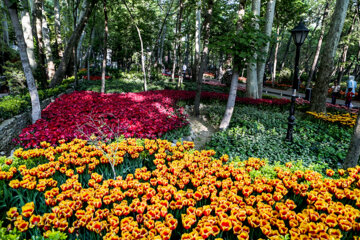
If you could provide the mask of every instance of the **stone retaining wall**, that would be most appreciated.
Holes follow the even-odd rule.
[[[23,128],[24,128],[31,124],[31,110],[29,110],[12,118],[4,121],[0,124],[0,156],[5,156],[3,155],[9,156],[12,150],[15,146],[12,140],[20,134]],[[72,93],[74,90],[72,87],[63,93],[41,101],[41,108],[42,110],[48,106],[52,102],[57,98],[64,94]]]

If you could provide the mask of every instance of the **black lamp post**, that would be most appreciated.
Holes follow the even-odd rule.
[[[302,20],[291,32],[296,48],[295,65],[293,83],[293,93],[291,98],[290,115],[288,118],[288,128],[286,137],[286,141],[292,142],[293,140],[293,128],[295,124],[295,103],[297,91],[299,88],[299,68],[300,48],[301,46],[304,42],[310,30],[306,28]]]

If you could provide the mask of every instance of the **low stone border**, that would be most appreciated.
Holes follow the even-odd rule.
[[[19,135],[24,128],[31,124],[31,109],[23,113],[15,116],[0,123],[0,156],[9,156],[12,150],[15,146],[12,140]],[[67,89],[64,93],[42,100],[40,104],[42,110],[47,107],[50,103],[56,101],[54,100],[64,94],[68,94],[74,91],[73,85],[71,88]]]

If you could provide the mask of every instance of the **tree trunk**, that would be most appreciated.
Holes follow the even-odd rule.
[[[127,1],[123,0],[123,2],[128,12],[135,27],[137,31],[140,43],[141,49],[141,63],[143,75],[144,80],[143,85],[144,92],[145,91],[147,91],[147,81],[145,61],[144,50],[142,37],[140,29],[139,30],[137,23],[136,25],[135,20],[132,14],[132,13],[128,7],[126,2]]]
[[[262,98],[263,84],[263,79],[264,77],[266,60],[268,55],[270,42],[267,42],[263,49],[262,48],[263,59],[262,61],[258,61],[257,70],[258,74],[258,92],[259,98]],[[272,28],[274,17],[275,10],[276,0],[269,0],[267,4],[266,17],[266,22],[264,30],[265,35],[269,37],[271,37]]]
[[[9,46],[9,35],[8,28],[7,17],[6,17],[7,15],[5,11],[6,10],[1,10],[2,12],[2,16],[3,16],[1,21],[2,23],[3,39],[4,43],[8,46]],[[1,9],[3,6],[2,2],[0,2],[1,3],[0,5]]]
[[[57,50],[59,58],[62,58],[63,56],[63,50],[61,34],[61,24],[60,13],[60,9],[59,0],[54,0],[54,19],[55,25],[54,23],[55,30],[56,42],[57,46]]]
[[[87,79],[89,82],[90,78],[90,63],[92,52],[93,42],[95,34],[94,27],[95,29],[95,22],[94,25],[91,29],[90,36],[90,45],[88,49],[87,67]]]
[[[286,45],[286,48],[281,62],[280,67],[280,71],[284,68],[288,53],[289,53],[291,43],[292,37],[291,35],[290,35]]]
[[[47,23],[46,15],[44,10],[42,7],[42,31],[44,46],[45,54],[47,65],[47,73],[48,79],[52,79],[55,73],[55,64],[54,64],[52,55],[49,30]]]
[[[40,0],[35,0],[34,3],[34,20],[36,29],[37,41],[38,52],[40,67],[41,75],[39,78],[42,87],[46,88],[47,86],[46,75],[47,77],[46,71],[45,54],[43,38],[42,31],[42,1]]]
[[[276,77],[277,59],[279,50],[280,42],[280,27],[278,24],[276,32],[277,34],[276,42],[275,46],[274,59],[272,73],[271,79],[272,83],[272,85],[274,85]]]
[[[38,92],[36,87],[34,78],[31,69],[26,49],[26,46],[22,28],[19,21],[18,16],[17,3],[9,0],[5,0],[5,5],[7,6],[13,26],[16,36],[17,41],[19,48],[20,56],[24,72],[26,78],[32,106],[32,123],[34,123],[41,118],[41,110]]]
[[[101,86],[101,93],[105,93],[105,83],[106,69],[107,51],[107,47],[108,29],[108,19],[106,6],[107,2],[106,0],[103,0],[104,21],[104,43],[103,56],[102,67]]]
[[[345,160],[343,166],[346,169],[351,167],[355,167],[357,166],[360,154],[360,115],[358,114],[355,127],[354,128],[354,132],[349,145],[349,149]]]
[[[349,47],[348,43],[347,45],[346,43],[343,48],[343,50],[340,60],[339,66],[339,70],[337,78],[337,82],[340,84],[342,79],[344,75],[346,61],[347,59],[347,55]]]
[[[327,37],[325,40],[324,50],[321,52],[320,59],[320,64],[318,76],[316,82],[313,93],[311,104],[311,110],[317,112],[326,112],[326,99],[328,91],[328,86],[330,78],[330,74],[334,66],[334,59],[341,34],[346,16],[347,10],[349,4],[349,0],[337,0],[336,4],[330,25],[330,28]]]
[[[32,32],[30,16],[29,11],[29,7],[28,0],[22,0],[22,3],[23,9],[21,12],[21,23],[24,35],[25,41],[27,48],[27,52],[30,65],[33,71],[34,70],[38,67],[37,66],[34,50],[34,40]]]
[[[307,88],[309,88],[312,80],[313,80],[315,70],[318,63],[318,61],[320,54],[322,44],[325,32],[325,25],[326,27],[325,21],[328,14],[329,8],[329,2],[327,2],[325,3],[324,12],[322,18],[320,33],[320,35],[316,50],[312,66],[310,70],[309,76],[307,80],[306,87]]]
[[[259,98],[258,87],[257,65],[257,55],[255,52],[253,55],[253,59],[248,62],[247,73],[246,95],[247,97],[256,99]],[[257,18],[260,14],[260,12],[261,0],[252,0],[252,12]],[[257,21],[259,20],[255,19],[253,23],[253,25],[255,29],[259,29],[259,25]]]
[[[196,4],[196,15],[195,34],[195,51],[194,66],[192,72],[192,78],[194,82],[195,82],[199,81],[197,79],[198,68],[200,61],[201,54],[200,56],[201,48],[201,7],[202,3],[201,0],[198,0]]]
[[[345,70],[346,63],[347,59],[347,54],[349,49],[349,45],[346,40],[343,47],[342,57],[341,55],[339,69],[337,80],[339,84],[340,84],[344,74]],[[342,37],[344,38],[349,38],[353,30],[357,20],[358,13],[356,7],[354,16],[352,22],[352,23],[345,36]]]
[[[86,1],[86,7],[83,16],[73,32],[65,49],[63,57],[55,74],[54,77],[51,82],[50,86],[53,87],[58,84],[61,83],[64,77],[68,67],[71,57],[74,46],[77,45],[83,30],[90,16],[96,2],[96,0]]]
[[[177,41],[176,39],[177,46],[178,72],[178,77],[177,88],[178,90],[181,86],[183,82],[182,65],[183,61],[182,60],[182,40],[181,27],[183,20],[183,14],[184,4],[183,0],[179,0],[179,16],[178,27],[177,34],[178,32]]]
[[[161,64],[162,68],[165,68],[163,62],[164,48],[164,44],[166,33],[166,28],[167,28],[165,24],[161,38],[160,46],[159,50],[160,49],[158,62],[160,66]]]
[[[194,105],[194,115],[199,117],[200,111],[201,87],[203,78],[203,74],[206,67],[207,58],[209,53],[209,49],[208,47],[210,36],[211,23],[212,17],[214,0],[207,0],[207,6],[206,13],[204,21],[204,27],[203,48],[201,58],[197,72],[197,88]]]
[[[84,64],[83,65],[83,61],[86,57],[86,53],[84,57],[83,50],[83,43],[85,36],[85,31],[84,31],[81,36],[77,48],[78,63],[77,63],[80,68],[82,68]]]
[[[225,130],[229,127],[232,116],[234,109],[236,100],[238,84],[239,72],[239,70],[241,63],[238,56],[234,56],[233,68],[233,72],[230,89],[229,95],[225,112],[219,128],[221,131]],[[239,4],[238,18],[237,23],[237,31],[242,31],[243,29],[243,18],[245,14],[245,12],[246,0],[241,0]]]

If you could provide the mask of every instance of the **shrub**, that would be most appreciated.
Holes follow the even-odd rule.
[[[288,112],[273,108],[265,109],[267,108],[258,109],[251,106],[240,106],[235,108],[231,122],[228,130],[214,134],[207,147],[218,151],[218,155],[227,154],[233,159],[236,155],[241,159],[245,159],[249,157],[267,158],[270,163],[302,160],[305,165],[325,163],[336,169],[339,163],[345,158],[349,142],[352,134],[351,129],[333,126],[324,122],[315,121],[310,117],[306,117],[299,113],[296,117],[296,124],[293,135],[295,143],[291,144],[284,140],[286,135]],[[221,104],[208,106],[206,113],[209,117],[212,124],[218,126],[225,110],[225,106]]]
[[[8,61],[7,61],[3,67],[5,71],[4,70],[4,74],[8,82],[8,86],[11,94],[20,94],[24,93],[27,89],[26,79],[22,68],[21,61],[12,62]]]
[[[288,68],[283,68],[277,75],[276,81],[279,83],[288,84],[292,84],[292,80],[291,78],[292,74],[292,70]]]
[[[24,93],[22,94],[13,96],[11,95],[0,98],[0,122],[20,114],[26,110],[31,106],[30,93]],[[65,79],[62,84],[55,87],[43,90],[38,90],[40,101],[50,97],[55,96],[63,92],[70,87],[70,83],[74,82],[74,77],[70,77],[72,78]]]

